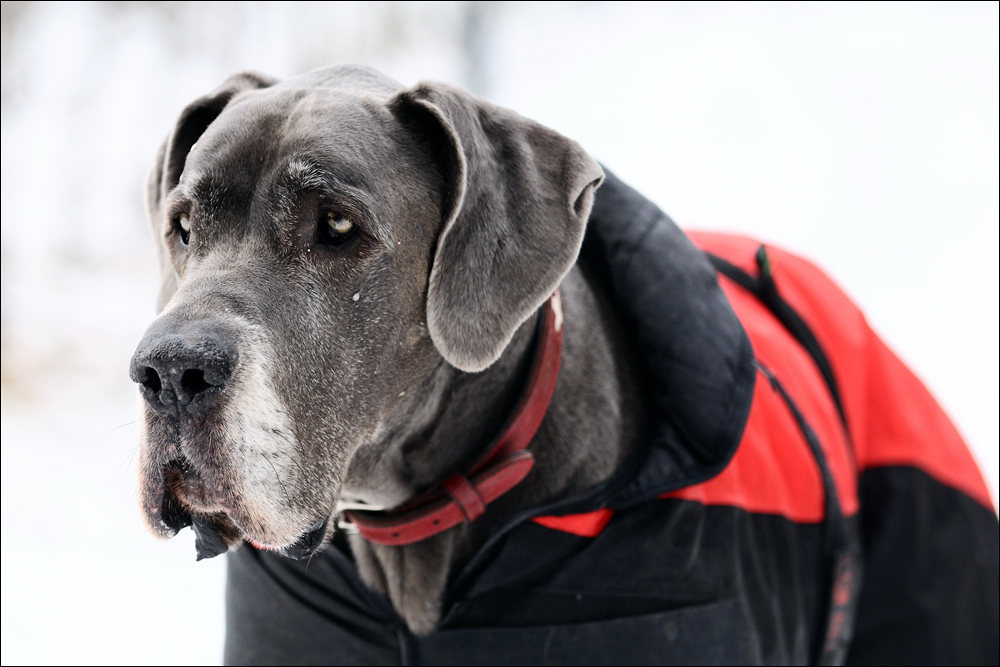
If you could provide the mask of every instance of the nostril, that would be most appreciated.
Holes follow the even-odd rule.
[[[158,373],[152,367],[147,367],[143,370],[143,374],[141,382],[142,385],[154,394],[159,394],[162,388],[162,384]]]
[[[199,369],[188,369],[183,374],[181,380],[181,388],[190,396],[194,396],[213,386],[205,380],[204,371]]]

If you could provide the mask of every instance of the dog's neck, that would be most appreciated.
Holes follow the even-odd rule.
[[[577,268],[562,283],[565,318],[564,349],[559,381],[548,414],[530,448],[536,458],[535,468],[522,484],[489,506],[487,513],[474,522],[410,545],[398,547],[378,546],[352,535],[351,546],[364,581],[387,595],[411,628],[420,634],[432,630],[441,616],[441,599],[450,574],[467,561],[487,538],[491,526],[513,512],[580,492],[608,478],[631,449],[642,427],[638,367],[607,308]],[[397,417],[382,424],[378,446],[360,451],[352,462],[344,497],[396,507],[448,475],[469,465],[497,435],[521,395],[533,356],[537,315],[524,322],[499,360],[483,373],[466,374],[442,363],[428,377]]]

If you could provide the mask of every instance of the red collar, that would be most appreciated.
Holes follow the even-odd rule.
[[[375,511],[345,510],[344,517],[356,526],[362,536],[374,543],[397,546],[414,543],[435,535],[466,521],[472,522],[486,511],[486,506],[513,488],[525,478],[534,465],[534,456],[527,448],[537,432],[547,412],[557,382],[561,361],[563,316],[558,288],[544,305],[542,325],[526,390],[503,430],[477,462],[466,473],[454,472],[441,483],[397,510]]]

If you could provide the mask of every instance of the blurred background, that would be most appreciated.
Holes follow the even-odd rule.
[[[183,107],[236,71],[251,68],[284,78],[327,63],[369,63],[406,84],[430,78],[459,84],[577,139],[597,158],[664,208],[682,227],[742,231],[818,261],[858,301],[877,330],[938,396],[972,446],[996,500],[998,467],[998,4],[891,4],[367,3],[2,2],[2,631],[2,663],[217,663],[221,659],[224,558],[196,563],[190,531],[167,543],[145,534],[135,503],[136,391],[127,378],[127,360],[153,315],[157,281],[153,243],[142,209],[142,183],[154,153]]]

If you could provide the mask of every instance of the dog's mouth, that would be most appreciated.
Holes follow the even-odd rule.
[[[221,489],[212,489],[202,474],[182,456],[169,461],[163,468],[163,496],[160,519],[175,534],[184,528],[191,527],[196,537],[197,560],[215,557],[248,541],[256,548],[278,552],[287,557],[298,560],[311,557],[323,547],[330,519],[324,518],[312,524],[294,542],[280,546],[264,544],[246,536],[234,520],[232,503],[220,498]]]
[[[163,470],[163,499],[159,518],[175,533],[190,525],[196,536],[196,546],[197,560],[214,557],[227,551],[242,540],[240,532],[228,515],[222,502],[209,489],[203,478],[185,458],[178,458],[167,463]]]
[[[190,464],[186,459],[180,458],[171,461],[165,466],[164,479],[167,494],[172,495],[178,504],[192,512],[203,514],[226,512],[225,506],[208,487],[203,478]]]

